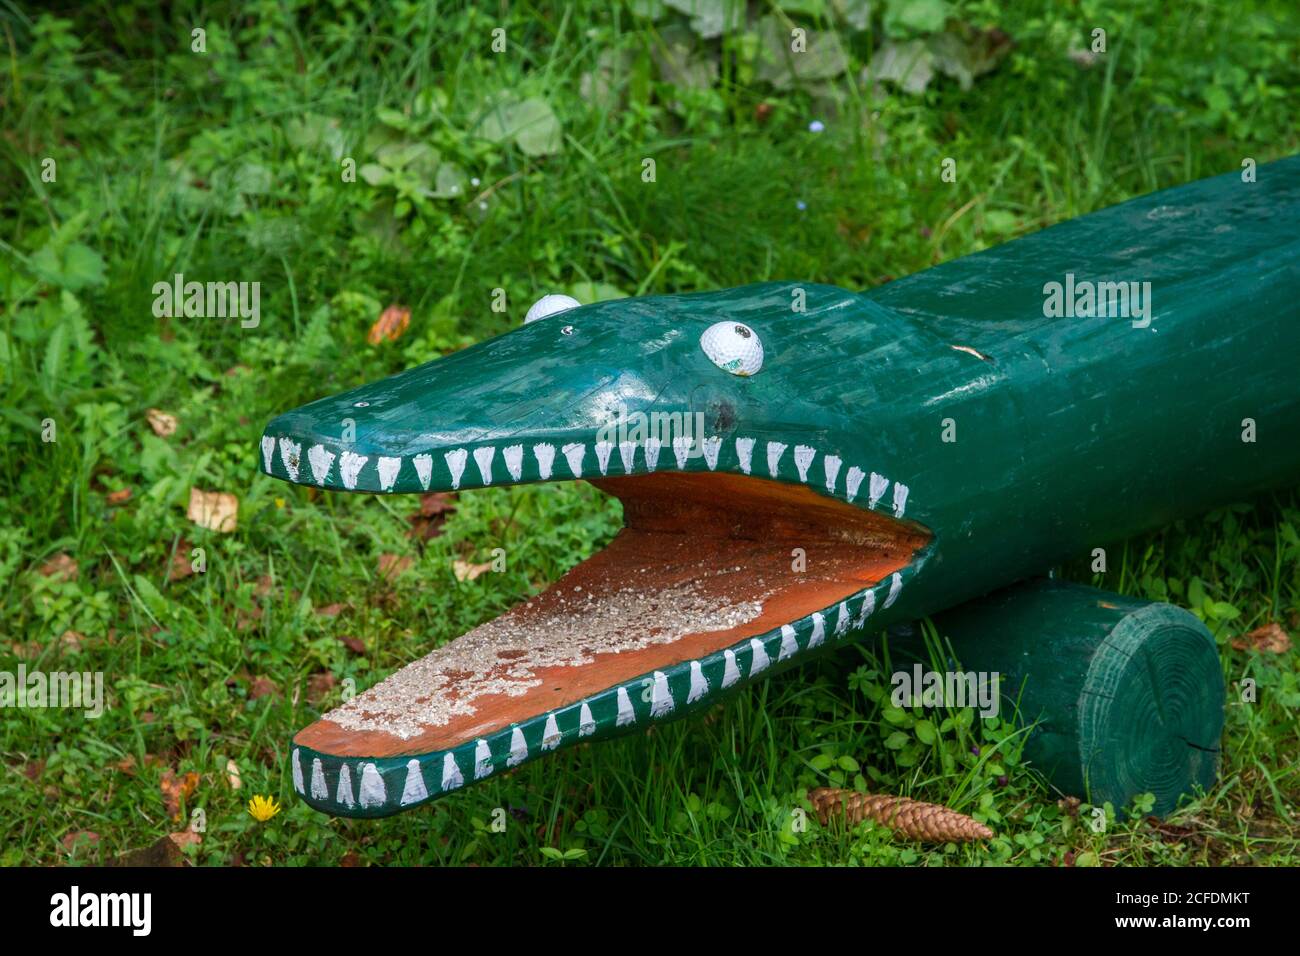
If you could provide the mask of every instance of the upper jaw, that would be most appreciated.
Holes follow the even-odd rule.
[[[766,429],[747,429],[741,424],[724,435],[688,428],[659,432],[597,425],[561,430],[524,429],[492,439],[448,440],[386,448],[369,447],[318,432],[295,430],[292,413],[270,422],[261,440],[261,467],[267,474],[297,483],[349,491],[376,493],[446,491],[555,480],[594,479],[672,471],[732,473],[806,485],[820,494],[904,519],[911,494],[908,483],[871,471],[841,454],[833,444],[804,442],[794,435],[777,435]]]

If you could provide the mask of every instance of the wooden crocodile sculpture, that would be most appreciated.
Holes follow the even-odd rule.
[[[565,746],[626,732],[710,706],[721,696],[828,647],[961,604],[1135,533],[1300,477],[1300,157],[1259,167],[1254,183],[1235,173],[1144,196],[862,293],[812,283],[770,282],[717,292],[632,298],[576,307],[400,374],[287,412],[270,422],[261,441],[261,468],[274,477],[331,490],[389,495],[583,478],[622,501],[626,526],[610,544],[536,596],[399,671],[299,732],[291,750],[293,786],[309,805],[331,814],[366,817],[396,813]],[[1141,730],[1211,752],[1218,744],[1222,681],[1212,642],[1195,675],[1220,708],[1191,741],[1184,726]],[[1049,620],[1029,641],[1052,642]]]

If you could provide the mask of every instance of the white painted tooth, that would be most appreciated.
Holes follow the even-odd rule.
[[[826,477],[826,486],[829,493],[834,494],[838,475],[840,469],[843,461],[839,457],[827,455],[822,459]]]
[[[432,457],[428,454],[423,454],[413,457],[412,462],[423,490],[427,491],[431,480],[432,470]]]
[[[377,469],[380,481],[381,490],[390,491],[394,485],[400,470],[402,459],[398,457],[379,457],[377,461]]]
[[[893,502],[893,507],[894,515],[899,518],[904,516],[907,499],[909,492],[908,486],[896,482],[894,487]]]
[[[453,752],[446,752],[444,756],[441,784],[441,791],[446,792],[463,786],[464,780],[461,771],[454,758]]]
[[[767,444],[767,463],[770,476],[774,478],[778,477],[780,459],[788,446],[782,443],[770,441]]]
[[[528,758],[528,749],[521,729],[517,726],[512,729],[511,748],[506,763],[508,767],[518,766]]]
[[[751,638],[749,643],[751,648],[752,654],[749,675],[751,678],[768,667],[770,663],[770,659],[762,642],[756,638]]]
[[[661,440],[656,437],[647,437],[644,441],[644,453],[646,462],[647,470],[653,472],[656,468],[662,444]]]
[[[865,594],[855,626],[860,629],[865,626],[867,621],[875,609],[875,598],[874,591],[868,590]]]
[[[571,472],[575,478],[581,478],[583,467],[583,461],[585,454],[585,445],[578,443],[572,443],[562,446],[561,450],[567,461]]]
[[[289,477],[292,481],[297,481],[299,472],[301,444],[292,441],[286,437],[280,437],[279,442],[280,456]]]
[[[479,738],[476,743],[474,779],[478,780],[489,776],[493,770],[491,750],[485,739]]]
[[[635,454],[637,446],[635,442],[627,441],[618,442],[619,453],[623,468],[624,474],[630,474],[634,471]]]
[[[314,799],[321,800],[328,799],[328,790],[323,771],[322,763],[319,758],[313,758],[310,788],[311,795]]]
[[[703,439],[702,445],[703,455],[707,465],[710,470],[715,470],[718,462],[722,439],[716,436]]]
[[[386,800],[386,789],[382,778],[374,762],[362,764],[362,772],[360,784],[359,799],[360,805],[364,808],[373,808],[383,806]]]
[[[665,716],[673,711],[675,704],[671,694],[666,675],[661,671],[655,671],[653,675],[653,682],[650,714],[652,718]]]
[[[468,458],[468,452],[462,448],[458,448],[445,453],[444,458],[449,470],[453,489],[458,489]]]
[[[418,760],[413,758],[408,761],[407,768],[407,774],[399,804],[401,806],[408,806],[422,801],[428,798],[428,792]]]
[[[551,477],[555,453],[554,445],[547,443],[540,443],[533,446],[533,453],[538,463],[540,478],[544,481],[548,481]]]
[[[353,792],[350,769],[347,763],[341,763],[335,797],[335,801],[349,808],[353,807],[356,801]]]
[[[813,626],[807,649],[810,649],[819,646],[823,643],[825,635],[825,620],[823,615],[819,612],[812,615]]]
[[[606,441],[597,441],[594,446],[600,472],[602,475],[606,475],[610,458],[614,447],[613,443]]]
[[[699,661],[691,661],[690,666],[691,673],[690,686],[686,703],[691,704],[701,699],[707,695],[709,690],[707,681],[704,675]]]
[[[588,703],[583,701],[580,708],[579,735],[581,737],[589,736],[596,731],[596,725]]]
[[[902,579],[900,574],[896,573],[891,576],[890,588],[887,596],[882,605],[883,608],[889,608],[896,600],[901,590],[902,584]]]
[[[300,759],[300,752],[296,747],[292,753],[292,775],[294,790],[301,795],[305,792],[303,774]]]
[[[870,476],[868,506],[873,509],[884,494],[889,484],[889,480],[883,476],[873,472]]]
[[[794,448],[794,458],[801,482],[806,482],[809,468],[814,458],[816,453],[815,449],[809,446],[799,445]]]
[[[842,637],[849,631],[851,623],[851,616],[846,602],[840,602],[838,608],[838,614],[835,626],[834,631],[836,637]]]
[[[722,681],[722,686],[724,689],[733,686],[740,678],[740,674],[734,652],[729,649],[724,650],[724,673]]]
[[[625,687],[619,687],[617,691],[618,713],[616,720],[616,726],[624,726],[629,725],[635,722],[635,714],[627,691]]]
[[[272,463],[276,442],[274,436],[264,435],[261,438],[261,447],[264,463],[264,469],[267,473],[271,473],[272,469]]]
[[[785,660],[797,654],[799,649],[797,642],[796,631],[792,625],[782,625],[782,640],[778,656],[778,662]]]
[[[753,438],[736,438],[736,444],[737,454],[742,472],[747,475],[751,473],[752,461],[752,454],[755,441]]]
[[[552,711],[547,716],[540,747],[544,751],[553,750],[558,747],[561,742],[562,738],[555,715]]]
[[[357,484],[359,472],[369,459],[368,456],[359,455],[349,451],[343,451],[340,457],[340,475],[345,488],[350,489],[355,489]]]
[[[492,464],[496,450],[494,446],[488,446],[475,449],[473,455],[483,483],[486,487],[492,483]]]
[[[508,472],[513,480],[517,482],[522,479],[523,448],[522,444],[508,446],[503,449],[503,456]]]
[[[672,440],[672,445],[677,464],[678,470],[684,470],[686,466],[686,462],[693,440],[692,436],[674,436]]]
[[[856,466],[851,466],[846,477],[846,483],[847,501],[850,502],[854,501],[865,475],[863,471]]]
[[[318,485],[323,485],[329,474],[336,455],[326,450],[323,446],[318,444],[311,447],[308,452],[308,459],[312,474]]]

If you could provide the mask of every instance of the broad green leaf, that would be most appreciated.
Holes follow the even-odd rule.
[[[911,739],[909,735],[901,731],[894,731],[885,739],[884,744],[886,748],[893,750],[900,750],[908,744]]]
[[[378,164],[368,163],[363,165],[357,170],[360,177],[372,186],[377,186],[384,185],[391,182],[391,173]]]
[[[453,163],[443,163],[438,168],[435,181],[434,197],[443,199],[460,198],[465,195],[468,178],[464,171],[457,165]]]
[[[949,4],[944,0],[889,0],[884,19],[886,33],[892,36],[903,36],[937,32],[943,29],[949,14]]]
[[[515,142],[527,156],[541,156],[555,154],[562,150],[563,142],[561,126],[549,104],[540,98],[531,98],[515,106],[512,116]]]
[[[720,36],[729,29],[735,29],[743,24],[745,8],[744,0],[664,0],[666,5],[683,13],[690,17],[690,28],[703,39],[711,39]]]
[[[835,30],[806,28],[805,41],[807,46],[800,52],[793,51],[791,29],[777,17],[766,17],[758,24],[762,61],[758,71],[758,79],[771,83],[778,88],[785,89],[797,83],[827,80],[841,75],[848,67],[847,54]]]
[[[906,92],[915,95],[923,94],[933,75],[933,55],[924,41],[916,40],[899,43],[886,40],[874,54],[864,74],[864,79],[869,82],[888,81],[897,85]]]

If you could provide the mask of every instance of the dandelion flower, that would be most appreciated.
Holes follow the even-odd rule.
[[[248,810],[251,816],[259,822],[266,822],[279,813],[281,808],[275,801],[274,797],[264,797],[260,795],[255,795],[249,800]]]

